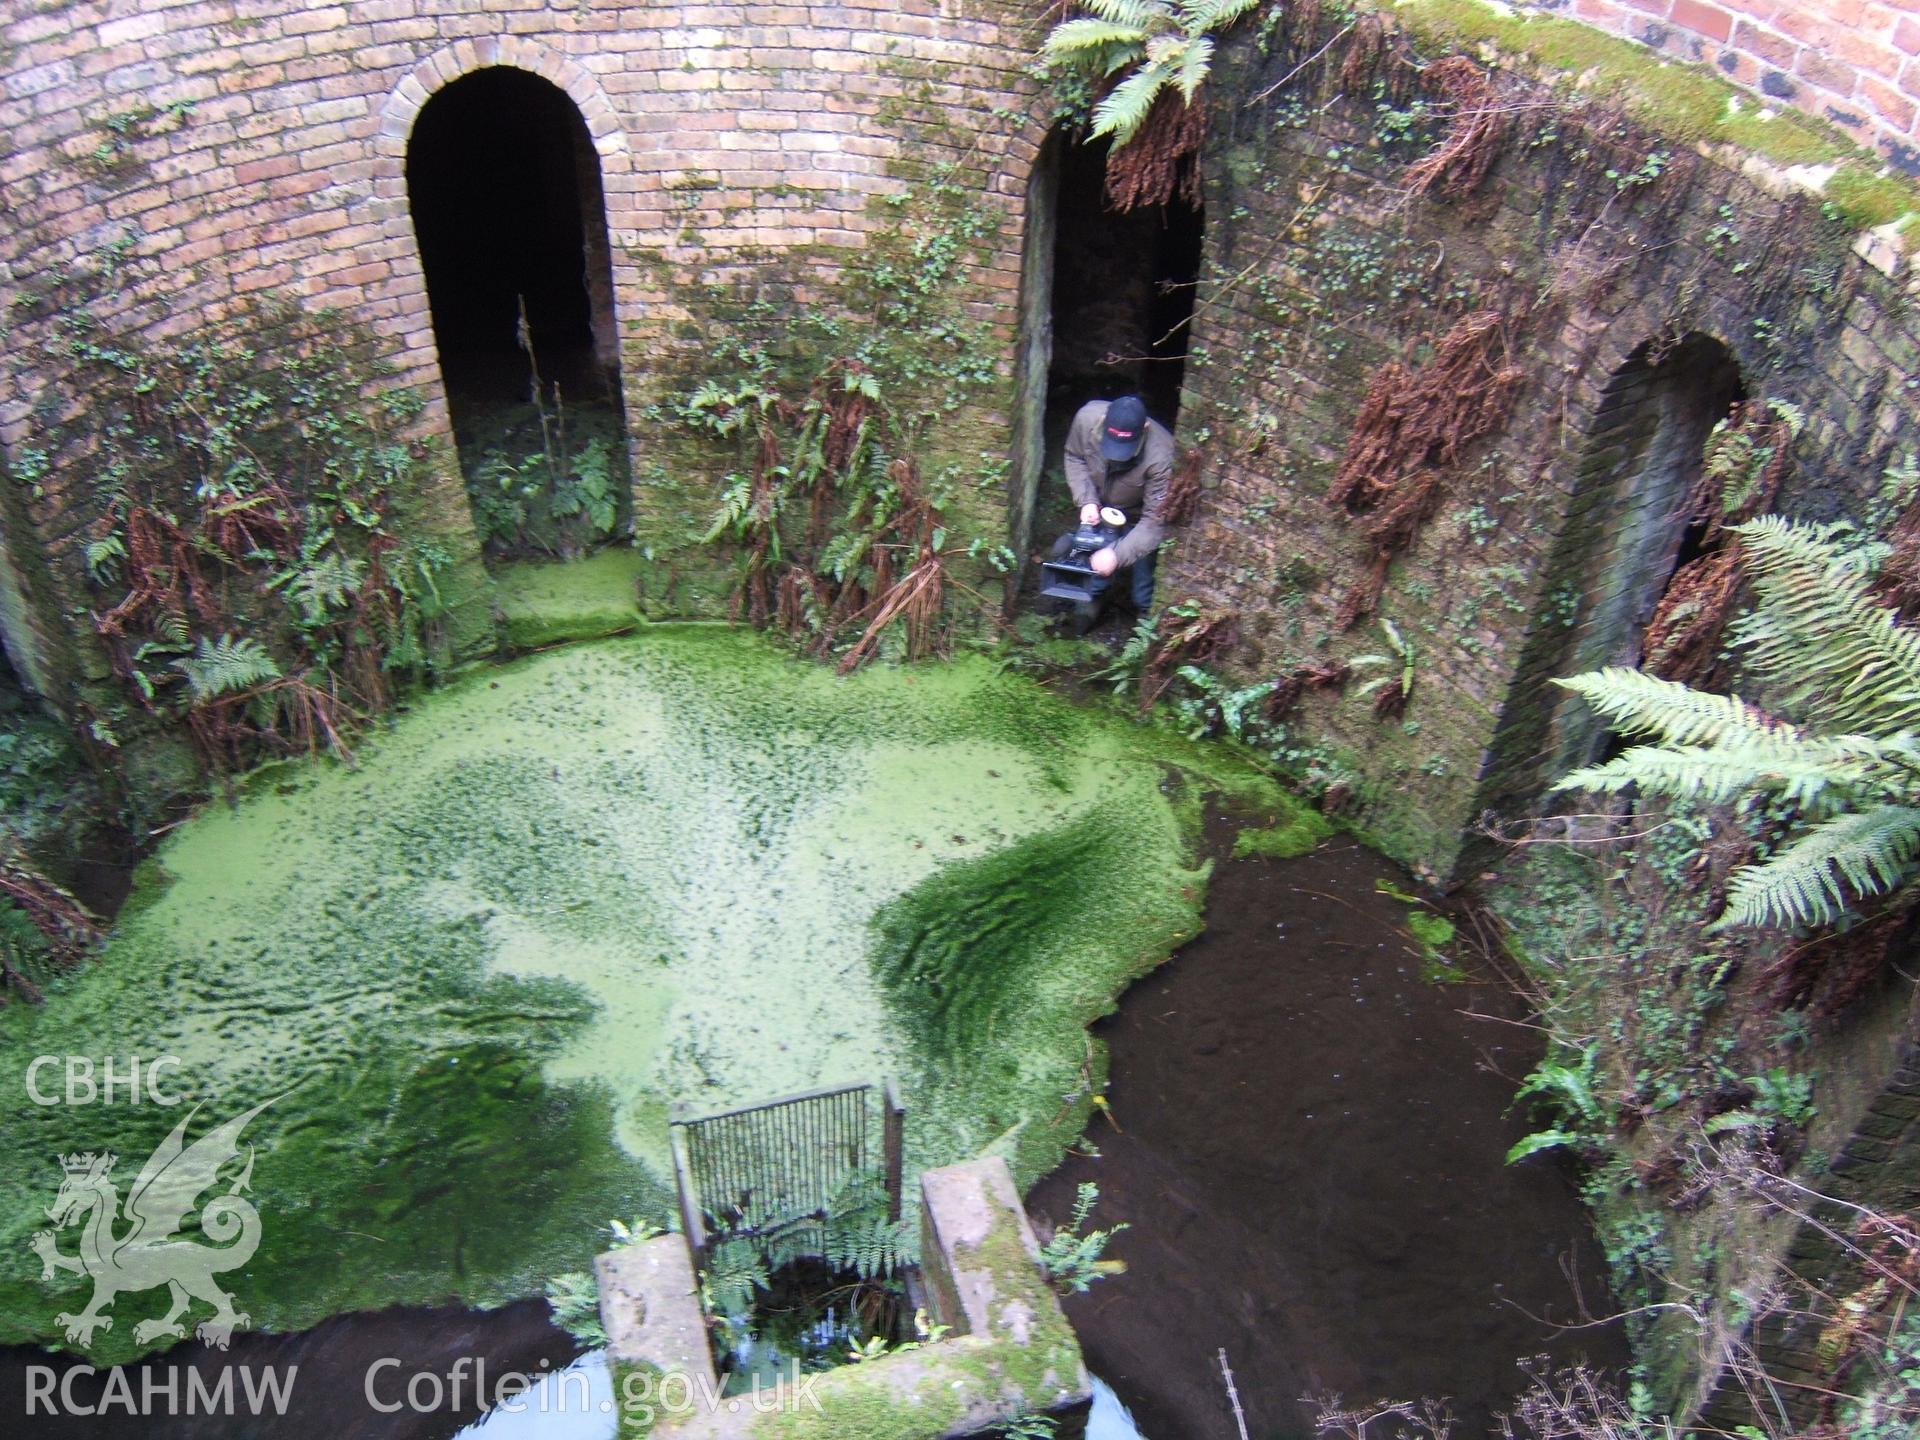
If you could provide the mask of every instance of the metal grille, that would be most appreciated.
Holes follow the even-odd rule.
[[[859,1083],[804,1092],[749,1106],[697,1116],[674,1113],[669,1126],[682,1226],[697,1263],[704,1266],[710,1246],[718,1241],[823,1225],[833,1201],[853,1181],[869,1175],[885,1184],[891,1217],[898,1220],[901,1211],[903,1111],[891,1082]]]

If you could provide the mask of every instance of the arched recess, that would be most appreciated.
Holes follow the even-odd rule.
[[[394,92],[382,121],[383,155],[399,162],[398,187],[386,182],[382,192],[404,201],[406,227],[417,248],[432,348],[480,537],[492,554],[577,553],[624,530],[631,503],[603,166],[627,161],[625,139],[605,98],[580,67],[524,42],[461,42],[424,63]]]
[[[1018,413],[1015,425],[1014,533],[1016,550],[1025,555],[1037,514],[1045,520],[1064,519],[1070,508],[1064,486],[1044,480],[1047,458],[1057,456],[1074,411],[1088,400],[1137,392],[1155,418],[1172,428],[1177,420],[1204,233],[1203,209],[1179,197],[1117,213],[1106,201],[1107,141],[1083,142],[1058,127],[1042,143],[1029,178],[1023,251]]]
[[[1728,347],[1713,337],[1694,332],[1676,341],[1642,342],[1618,365],[1601,392],[1575,469],[1574,496],[1548,562],[1544,601],[1527,637],[1483,774],[1475,811],[1510,815],[1535,803],[1543,790],[1562,774],[1600,758],[1609,743],[1609,727],[1584,704],[1551,683],[1559,677],[1607,666],[1639,664],[1645,628],[1676,570],[1696,555],[1700,528],[1691,521],[1689,497],[1699,479],[1710,434],[1744,392],[1738,365]]]

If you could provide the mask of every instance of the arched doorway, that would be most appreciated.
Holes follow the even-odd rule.
[[[1544,599],[1524,645],[1483,772],[1474,812],[1510,815],[1531,808],[1558,776],[1602,758],[1611,742],[1609,727],[1588,706],[1552,683],[1557,678],[1610,665],[1638,665],[1647,625],[1676,570],[1696,556],[1701,528],[1692,521],[1689,498],[1702,472],[1709,436],[1744,393],[1738,364],[1724,343],[1697,332],[1676,340],[1649,341],[1635,348],[1610,377],[1601,394],[1577,463],[1574,494],[1547,564]]]
[[[605,208],[597,153],[574,101],[544,77],[509,67],[489,67],[450,82],[422,107],[409,139],[406,172],[410,210],[420,250],[452,425],[480,530],[490,554],[577,553],[624,530],[629,498]]]
[[[1036,523],[1043,538],[1071,513],[1057,459],[1072,416],[1085,401],[1140,394],[1152,416],[1171,429],[1177,422],[1203,245],[1204,210],[1177,194],[1163,203],[1113,210],[1107,200],[1107,143],[1057,129],[1046,138],[1029,179],[1022,279],[1021,411],[1016,426],[1014,541],[1023,554]]]

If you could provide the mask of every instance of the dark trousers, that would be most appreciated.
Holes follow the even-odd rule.
[[[1130,602],[1138,614],[1144,615],[1150,612],[1155,592],[1157,554],[1155,550],[1109,577],[1093,576],[1087,583],[1088,595],[1097,602],[1103,601],[1112,582],[1124,574],[1130,579]],[[1059,537],[1052,548],[1051,557],[1056,560],[1064,559],[1070,547],[1071,531]],[[1119,534],[1122,539],[1133,527],[1129,524]]]
[[[1155,590],[1157,551],[1151,551],[1110,577],[1095,576],[1088,584],[1089,593],[1097,600],[1104,599],[1107,591],[1114,581],[1126,575],[1130,582],[1130,601],[1137,614],[1146,615],[1151,611]]]

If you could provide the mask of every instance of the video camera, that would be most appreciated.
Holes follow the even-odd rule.
[[[1092,553],[1116,544],[1126,523],[1125,513],[1113,507],[1103,507],[1099,524],[1082,524],[1055,543],[1052,558],[1042,562],[1045,582],[1039,592],[1041,597],[1080,603],[1096,598],[1090,587],[1098,577],[1089,564]]]

